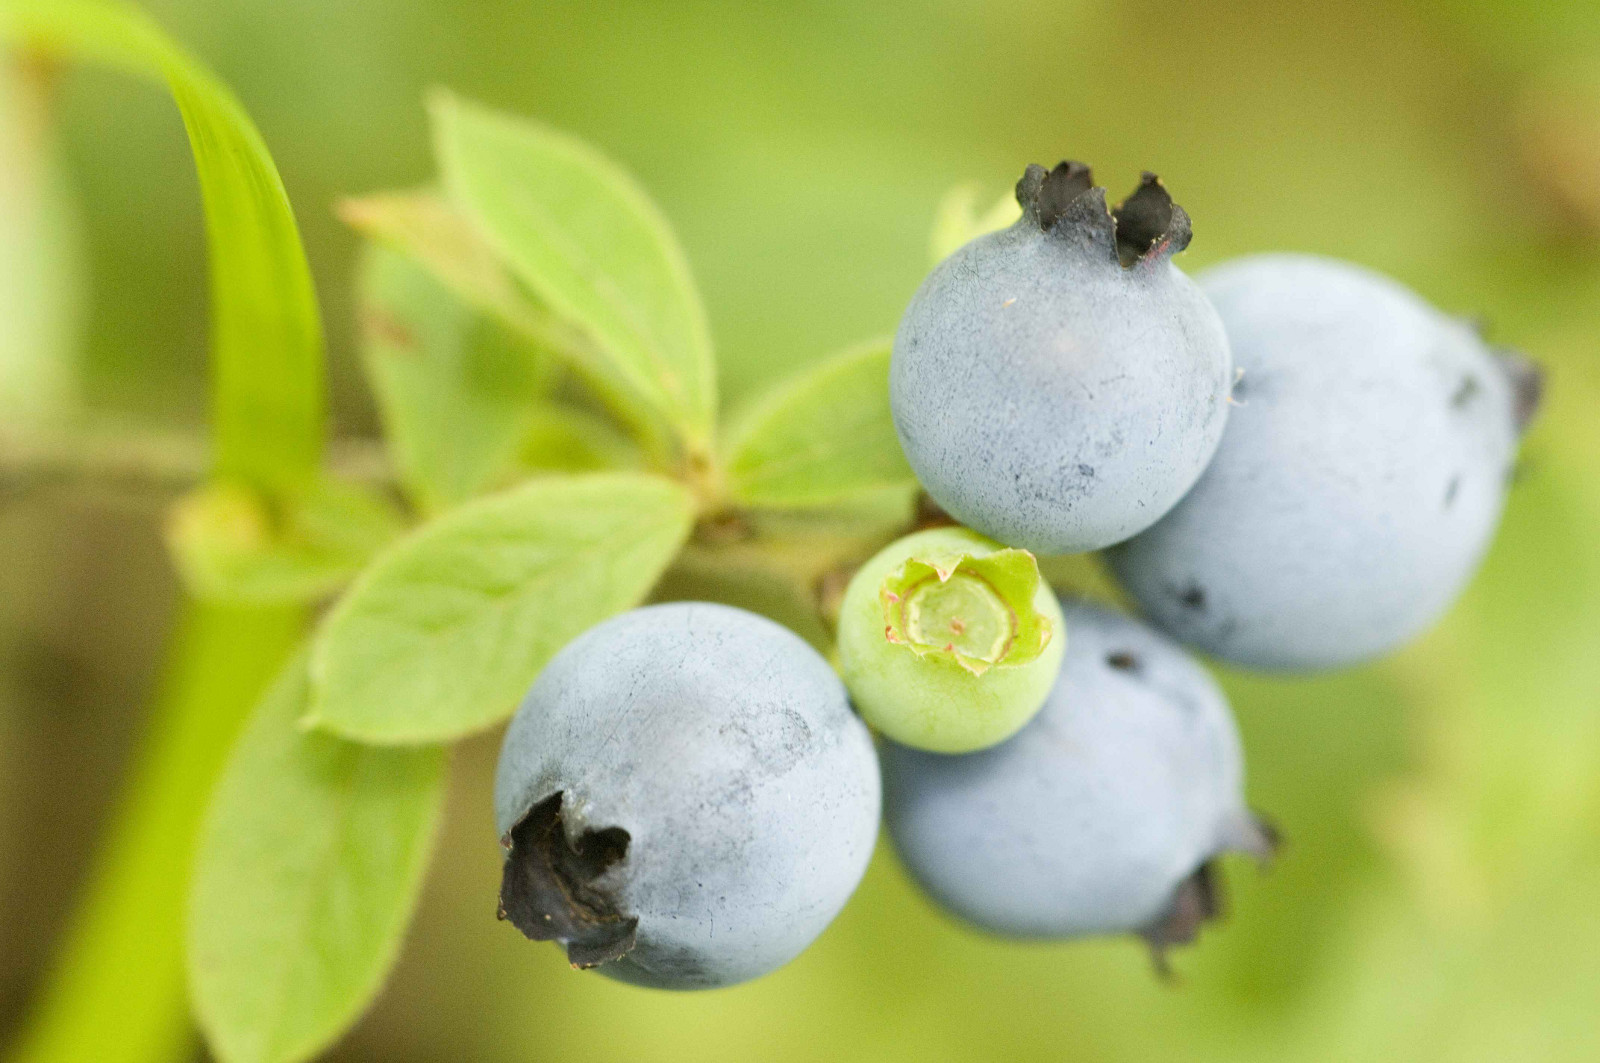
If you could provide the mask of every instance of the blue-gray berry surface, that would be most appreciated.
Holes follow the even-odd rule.
[[[1013,226],[971,241],[934,269],[910,301],[895,338],[890,371],[891,410],[905,455],[929,495],[957,520],[1007,545],[1055,555],[1099,549],[1134,535],[1160,518],[1200,476],[1222,436],[1233,369],[1223,327],[1202,293],[1169,259],[1189,242],[1189,220],[1152,175],[1113,214],[1084,166],[1065,162],[1049,172],[1032,165],[1017,186],[1023,215]]]
[[[1150,619],[1191,645],[1240,664],[1267,669],[1312,670],[1351,664],[1389,652],[1424,630],[1447,609],[1474,573],[1500,520],[1521,428],[1537,403],[1538,378],[1526,361],[1493,352],[1471,326],[1441,313],[1390,279],[1344,263],[1307,255],[1253,256],[1212,269],[1200,279],[1228,330],[1239,374],[1234,409],[1217,455],[1195,488],[1160,523],[1110,553],[1113,570]]]
[[[636,984],[679,990],[727,985],[767,973],[794,958],[830,923],[856,887],[872,853],[880,815],[880,778],[869,732],[849,708],[845,689],[825,660],[800,638],[770,620],[735,608],[704,603],[678,603],[638,609],[602,623],[569,644],[547,665],[508,728],[497,773],[495,801],[498,828],[507,847],[501,913],[531,938],[562,942],[572,963]]]
[[[1243,755],[1233,718],[1223,695],[1205,670],[1171,640],[1137,621],[1088,603],[1063,602],[1071,637],[1059,679],[1043,709],[1021,732],[996,747],[962,756],[932,754],[884,742],[880,750],[884,771],[886,825],[903,864],[931,897],[945,908],[984,930],[1024,938],[1064,938],[1123,933],[1142,934],[1160,954],[1168,945],[1190,941],[1218,906],[1212,862],[1221,852],[1241,849],[1265,857],[1273,846],[1270,832],[1248,811],[1243,798]]]

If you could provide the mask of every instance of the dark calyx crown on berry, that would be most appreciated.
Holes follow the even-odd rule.
[[[1520,352],[1507,348],[1496,348],[1494,352],[1498,364],[1511,384],[1513,396],[1513,413],[1515,426],[1519,434],[1524,434],[1542,407],[1546,386],[1546,373],[1543,367]]]
[[[638,918],[622,914],[614,898],[597,880],[625,858],[632,838],[620,826],[596,830],[585,829],[569,838],[563,816],[563,795],[560,791],[535,804],[500,842],[505,850],[498,918],[511,921],[525,936],[536,941],[557,941],[566,947],[571,966],[588,969],[625,956],[636,945]]]
[[[1090,168],[1080,162],[1064,161],[1049,170],[1039,164],[1029,165],[1016,187],[1016,197],[1024,212],[1024,223],[1036,224],[1043,232],[1078,235],[1106,248],[1124,268],[1165,260],[1187,247],[1192,235],[1189,215],[1172,200],[1156,174],[1144,172],[1139,187],[1114,209],[1108,209],[1104,189],[1094,185]]]

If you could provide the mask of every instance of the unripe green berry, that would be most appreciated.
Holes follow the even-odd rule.
[[[1066,632],[1060,608],[1029,552],[1005,547],[965,528],[941,528],[916,533],[892,543],[862,566],[846,589],[837,635],[840,668],[857,710],[868,723],[902,745],[942,753],[968,752],[997,744],[1021,729],[1042,706],[1060,671]]]

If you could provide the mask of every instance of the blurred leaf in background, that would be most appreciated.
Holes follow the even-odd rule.
[[[54,428],[77,412],[80,393],[78,374],[80,327],[83,309],[81,246],[74,201],[54,143],[50,107],[55,71],[44,61],[23,62],[10,55],[0,57],[0,435]]]

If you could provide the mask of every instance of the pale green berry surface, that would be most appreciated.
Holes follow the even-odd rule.
[[[1060,670],[1067,635],[1061,610],[1030,553],[1006,547],[965,528],[940,528],[915,533],[890,544],[862,566],[846,589],[838,625],[838,663],[856,708],[871,726],[903,745],[934,752],[961,753],[993,746],[1020,730],[1044,704]]]

